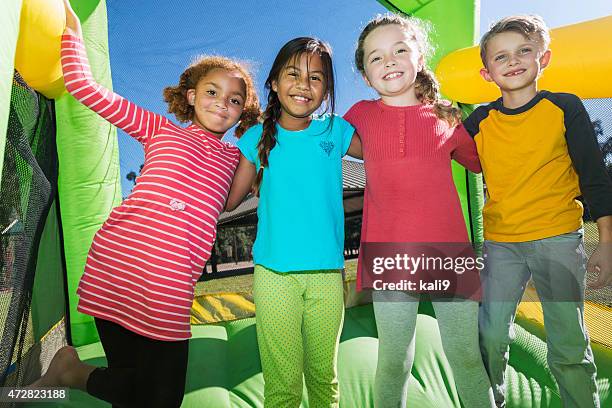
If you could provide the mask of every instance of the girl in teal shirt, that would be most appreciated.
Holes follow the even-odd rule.
[[[330,46],[316,39],[301,36],[290,41],[281,48],[273,64],[265,84],[268,94],[268,104],[263,116],[263,122],[247,131],[237,143],[242,154],[225,209],[233,210],[252,189],[259,196],[257,237],[253,249],[257,338],[265,382],[264,395],[266,407],[298,407],[301,401],[304,375],[311,407],[337,407],[339,397],[336,370],[337,352],[344,312],[342,278],[344,238],[344,218],[342,198],[342,157],[346,154],[361,156],[361,146],[352,126],[334,114],[334,80]],[[324,102],[330,114],[312,116]]]

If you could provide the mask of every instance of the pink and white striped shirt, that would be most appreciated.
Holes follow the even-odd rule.
[[[78,310],[89,315],[115,322],[136,333],[153,339],[173,341],[190,338],[190,313],[195,285],[210,254],[216,235],[216,224],[224,205],[239,158],[239,152],[237,148],[221,141],[193,124],[184,129],[164,117],[141,108],[96,83],[92,76],[82,41],[75,36],[63,35],[61,57],[66,89],[78,100],[114,125],[124,130],[144,146],[145,154],[144,166],[132,193],[114,210],[95,236],[88,256],[84,274],[78,288],[79,301]]]

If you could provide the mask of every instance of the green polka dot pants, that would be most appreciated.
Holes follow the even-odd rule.
[[[269,408],[288,408],[299,407],[302,397],[304,377],[308,394],[309,408],[338,407],[339,391],[337,377],[337,353],[344,313],[342,276],[340,271],[312,271],[297,273],[276,273],[260,265],[256,265],[254,275],[254,297],[256,309],[256,330],[265,384],[264,391],[264,407]]]

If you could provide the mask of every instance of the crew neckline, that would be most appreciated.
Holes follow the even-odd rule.
[[[306,128],[299,130],[289,130],[283,127],[277,122],[276,125],[277,130],[285,133],[296,134],[307,133],[314,126],[315,122],[324,122],[328,118],[329,114],[324,114],[322,115],[316,115],[312,117],[310,122]]]
[[[306,128],[297,130],[290,130],[285,128],[277,122],[276,124],[277,130],[279,130],[288,133],[302,133],[308,131],[313,124],[314,120],[315,119],[311,119],[311,120]]]
[[[219,138],[209,132],[208,132],[200,127],[192,123],[186,128],[189,130],[196,133],[197,134],[204,137],[214,145],[218,147],[225,147],[226,143],[224,142]]]
[[[380,99],[375,100],[375,101],[380,108],[387,110],[405,111],[414,110],[419,110],[429,105],[423,104],[412,105],[402,106],[397,106],[389,105],[385,104],[381,97]]]
[[[549,92],[545,90],[541,90],[529,101],[525,104],[519,107],[515,108],[508,108],[503,105],[503,98],[501,97],[495,101],[496,109],[502,113],[508,115],[514,115],[523,113],[529,110],[533,107],[546,96]]]

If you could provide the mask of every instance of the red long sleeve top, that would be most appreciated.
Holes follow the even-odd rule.
[[[406,242],[429,243],[433,242],[464,243],[469,242],[467,231],[451,170],[451,158],[476,173],[481,171],[474,141],[461,125],[453,127],[436,116],[431,105],[422,105],[399,107],[385,105],[381,100],[357,102],[344,116],[356,129],[361,138],[366,175],[361,238],[361,242]]]

